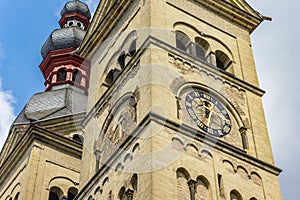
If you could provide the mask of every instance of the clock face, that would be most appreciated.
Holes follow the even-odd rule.
[[[220,137],[227,135],[230,131],[232,127],[230,117],[225,107],[218,99],[206,92],[199,90],[193,91],[188,93],[185,100],[186,109],[190,116],[200,129],[212,135]]]

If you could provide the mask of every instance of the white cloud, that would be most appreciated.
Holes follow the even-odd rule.
[[[15,100],[11,92],[9,91],[4,91],[2,87],[2,81],[0,77],[0,148],[1,150],[4,142],[5,142],[10,126],[13,121],[15,117],[14,112],[14,108],[13,104],[15,101]]]

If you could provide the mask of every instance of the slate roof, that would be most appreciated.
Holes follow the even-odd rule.
[[[67,27],[69,28],[58,29],[54,30],[44,44],[41,49],[41,53],[43,58],[47,55],[49,51],[67,48],[72,47],[76,48],[79,47],[83,39],[86,32],[80,28],[78,27]]]
[[[89,9],[87,5],[84,3],[80,1],[76,0],[75,1],[67,2],[64,7],[62,11],[61,12],[61,16],[63,16],[65,14],[73,12],[77,12],[81,14],[86,16],[89,20],[91,18],[91,14]]]
[[[33,121],[42,121],[60,118],[74,114],[82,113],[86,112],[87,96],[82,92],[66,86],[66,88],[46,92],[38,93],[32,96],[24,108],[20,113],[16,119],[13,124],[27,124]]]

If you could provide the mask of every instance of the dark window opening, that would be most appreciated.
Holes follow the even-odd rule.
[[[225,70],[231,66],[232,62],[226,54],[221,51],[217,50],[216,53],[216,66],[221,69]]]
[[[65,68],[62,68],[58,70],[57,78],[57,82],[65,81],[66,79],[67,73]]]
[[[76,196],[71,193],[68,193],[68,200],[73,200],[75,197]]]
[[[202,46],[201,46],[197,44],[196,45],[196,57],[197,57],[203,60],[205,59],[205,51]]]
[[[222,61],[218,58],[216,58],[216,64],[218,68],[224,69],[225,67]]]
[[[61,189],[55,186],[53,187],[51,187],[49,194],[49,199],[47,200],[59,200],[59,198],[63,196],[63,193]]]
[[[82,75],[81,71],[77,70],[76,69],[73,73],[72,80],[74,82],[80,84],[82,79]]]
[[[177,48],[184,51],[188,53],[192,53],[191,52],[193,45],[193,44],[190,39],[187,35],[180,31],[176,31],[176,48]]]
[[[134,40],[131,45],[129,49],[129,55],[132,57],[136,52],[136,40]]]
[[[114,80],[114,75],[113,77],[114,71],[114,69],[111,69],[105,79],[105,82],[108,86],[112,84]]]
[[[118,56],[118,61],[119,65],[121,68],[122,70],[125,66],[125,63],[126,55],[123,51],[119,57]]]
[[[51,191],[50,190],[49,196],[49,200],[59,200],[59,198],[57,194]]]
[[[105,82],[107,86],[109,86],[116,80],[120,73],[120,70],[115,69],[111,69],[105,79]]]
[[[77,134],[74,134],[72,138],[74,141],[81,143],[83,143],[84,140],[83,137]]]
[[[68,192],[68,196],[67,200],[73,200],[78,193],[78,189],[77,189],[73,187],[69,189]]]
[[[207,52],[211,51],[210,50],[210,46],[209,43],[205,40],[199,37],[197,37],[195,38],[196,50],[196,57],[203,60],[206,60]]]

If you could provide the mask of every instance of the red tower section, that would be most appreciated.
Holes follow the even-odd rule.
[[[90,22],[91,15],[87,5],[77,0],[66,3],[66,4],[61,12],[61,18],[59,22],[60,26],[60,29],[54,30],[42,47],[41,52],[43,59],[42,63],[40,65],[40,69],[46,81],[45,80],[46,91],[52,90],[63,87],[63,85],[72,85],[83,90],[87,95],[90,69],[90,63],[86,60],[77,54],[77,50],[83,39]]]

